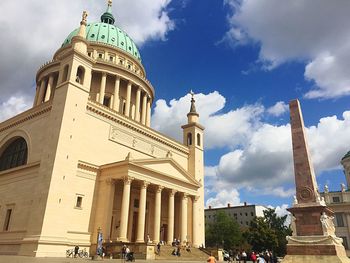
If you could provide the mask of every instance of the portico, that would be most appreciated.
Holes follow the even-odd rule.
[[[101,166],[101,170],[96,211],[96,216],[95,227],[101,227],[103,233],[106,240],[113,241],[146,243],[148,234],[152,243],[157,243],[163,241],[171,244],[175,237],[183,242],[187,241],[193,243],[193,236],[198,235],[195,228],[193,228],[196,209],[192,208],[196,206],[196,194],[200,184],[173,160],[171,158],[155,159],[132,160],[129,155],[125,161],[118,162]]]

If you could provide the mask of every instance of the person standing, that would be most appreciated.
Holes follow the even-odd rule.
[[[161,246],[160,242],[158,242],[157,247],[157,254],[160,255],[160,250]]]
[[[122,261],[125,261],[126,253],[126,247],[125,243],[122,247],[121,252],[121,257]]]
[[[77,244],[74,249],[74,257],[76,258],[78,255],[79,251],[79,247]]]
[[[254,251],[251,253],[251,259],[253,263],[256,263],[257,259],[257,257]]]
[[[241,259],[242,259],[244,263],[246,263],[247,259],[247,254],[244,249],[241,254]]]

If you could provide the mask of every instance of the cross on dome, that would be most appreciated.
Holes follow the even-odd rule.
[[[190,93],[192,98],[194,98],[194,94],[195,95],[193,91],[192,90],[191,88]]]

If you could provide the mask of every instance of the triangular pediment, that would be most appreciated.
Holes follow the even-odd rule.
[[[170,158],[164,158],[162,159],[150,159],[134,160],[130,161],[130,163],[151,171],[161,174],[162,174],[170,178],[171,178],[195,185],[199,187],[200,185],[193,177],[189,175],[187,171],[180,166],[177,162]]]

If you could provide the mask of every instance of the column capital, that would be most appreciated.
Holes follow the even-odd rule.
[[[109,179],[105,179],[104,182],[108,185],[114,185],[115,184],[115,180],[111,178],[107,178]]]
[[[194,202],[197,202],[199,200],[200,196],[196,195],[194,196],[192,196]]]
[[[187,199],[189,195],[190,194],[184,193],[183,192],[182,197],[183,199]]]
[[[142,181],[141,186],[141,188],[147,188],[150,183],[151,182],[146,181]]]
[[[174,196],[176,194],[177,190],[171,189],[170,188],[169,195],[170,196]]]
[[[157,194],[158,193],[161,193],[164,188],[163,186],[158,185],[156,189]]]
[[[128,176],[126,176],[123,178],[124,184],[129,184],[130,186],[131,183],[134,179],[135,178]]]

